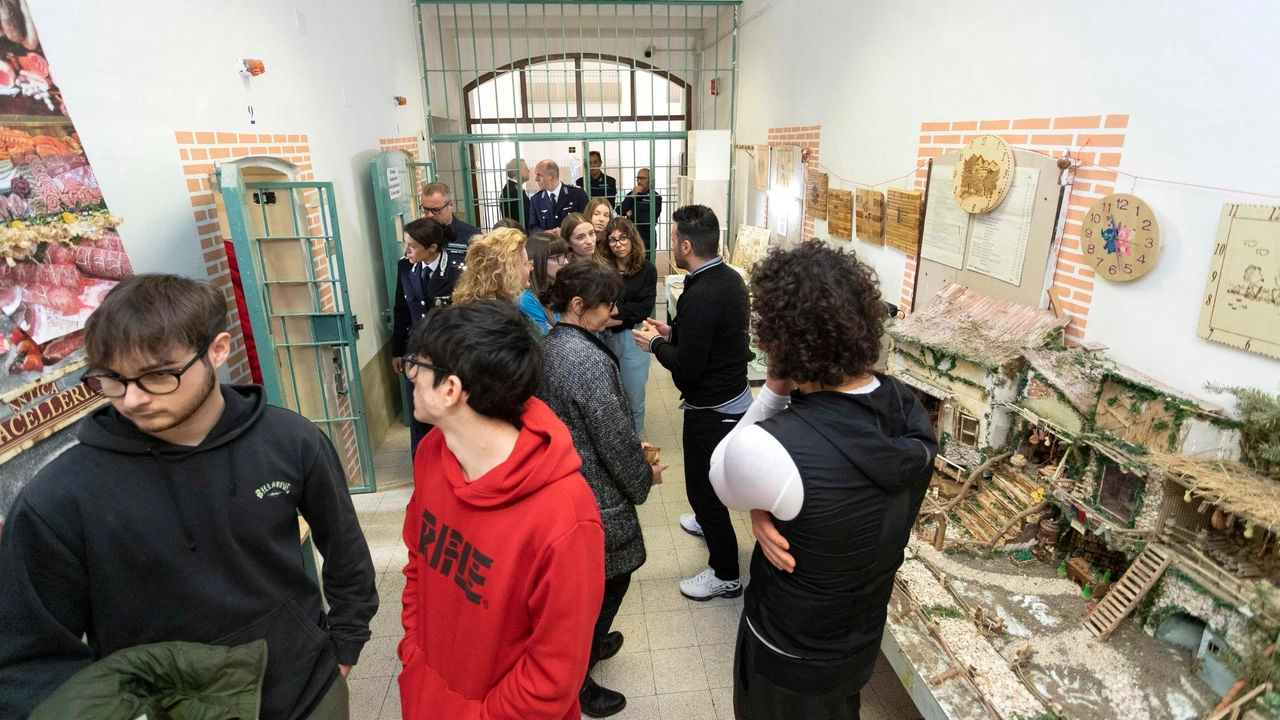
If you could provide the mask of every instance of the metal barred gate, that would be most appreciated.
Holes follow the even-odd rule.
[[[239,261],[245,301],[259,355],[264,387],[270,403],[297,412],[321,428],[332,441],[346,469],[348,485],[352,492],[374,492],[376,485],[356,349],[360,326],[351,312],[332,184],[325,182],[245,182],[238,166],[229,164],[218,167],[217,180],[225,205],[226,219]]]

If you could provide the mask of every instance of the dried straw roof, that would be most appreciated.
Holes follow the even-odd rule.
[[[990,297],[957,284],[947,284],[925,307],[895,324],[888,333],[897,340],[916,343],[960,357],[991,369],[997,369],[1020,356],[1025,348],[1043,348],[1051,333],[1066,326],[1070,319],[1066,317],[1058,318],[1050,311],[1011,303]]]
[[[1089,412],[1096,407],[1104,366],[1103,361],[1094,354],[1080,348],[1046,348],[1025,350],[1021,353],[1038,374],[1061,392],[1072,405],[1082,412]]]
[[[1129,366],[1118,363],[1111,363],[1106,370],[1105,374],[1118,379],[1149,388],[1161,394],[1181,399],[1194,405],[1204,413],[1224,418],[1228,417],[1223,407],[1173,388]]]
[[[1182,455],[1167,453],[1155,453],[1143,458],[1151,471],[1158,472],[1174,480],[1184,487],[1230,512],[1275,531],[1280,531],[1280,482],[1268,478],[1239,463],[1199,461]]]

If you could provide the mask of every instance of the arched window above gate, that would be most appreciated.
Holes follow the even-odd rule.
[[[686,81],[668,72],[626,57],[579,53],[542,56],[519,61],[482,76],[465,87],[467,122],[470,132],[477,134],[530,130],[532,126],[550,123],[556,131],[567,124],[582,125],[626,122],[631,130],[684,130],[688,125],[692,88]]]

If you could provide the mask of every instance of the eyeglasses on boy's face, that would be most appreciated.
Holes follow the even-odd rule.
[[[413,381],[419,372],[419,368],[423,368],[448,375],[453,374],[449,370],[426,362],[421,360],[414,354],[408,354],[402,358],[403,362],[403,372],[407,379]]]
[[[84,381],[90,388],[108,398],[120,398],[126,396],[129,383],[137,385],[143,392],[152,395],[165,395],[174,393],[180,388],[182,375],[207,353],[209,345],[205,344],[198,349],[194,357],[180,369],[153,371],[134,378],[126,378],[111,372],[94,372],[85,375]]]

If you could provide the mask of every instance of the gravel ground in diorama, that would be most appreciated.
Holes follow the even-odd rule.
[[[1193,653],[1181,647],[1149,637],[1134,617],[1124,621],[1107,642],[1099,642],[1082,624],[1089,610],[1077,584],[1058,577],[1055,566],[1035,560],[1021,564],[1005,553],[984,557],[964,553],[944,554],[925,543],[914,542],[912,550],[944,577],[948,585],[972,608],[981,608],[988,617],[1004,623],[1004,635],[988,636],[989,643],[1008,661],[1013,661],[1025,647],[1034,651],[1022,672],[1041,695],[1062,706],[1066,718],[1121,718],[1127,720],[1189,720],[1207,715],[1221,699],[1192,670]]]

